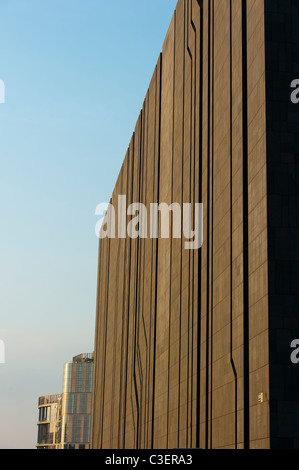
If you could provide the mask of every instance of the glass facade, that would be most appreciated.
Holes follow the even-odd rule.
[[[52,421],[56,421],[57,413],[57,405],[54,405],[50,406],[45,406],[40,408],[39,411],[39,422],[43,422],[47,421],[51,422]]]
[[[51,396],[40,397],[38,403],[39,407],[38,428],[37,444],[37,448],[41,448],[54,449],[59,448],[61,437],[61,405],[62,395],[53,395]]]
[[[55,395],[39,398],[38,441],[37,448],[41,449],[45,448],[50,449],[86,449],[90,448],[91,409],[92,401],[93,363],[93,354],[79,354],[74,357],[72,362],[68,362],[64,365],[62,391],[62,395]]]
[[[63,393],[67,393],[71,392],[72,376],[73,364],[71,363],[67,363],[64,365],[63,384]]]
[[[93,354],[83,354],[73,358],[73,362],[66,363],[64,367],[63,388],[62,426],[62,437],[61,442],[64,449],[69,449],[73,448],[78,449],[89,448],[90,444],[91,411],[92,399],[93,365]]]

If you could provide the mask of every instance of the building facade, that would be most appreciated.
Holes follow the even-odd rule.
[[[38,401],[39,418],[38,419],[38,428],[37,449],[60,449],[61,431],[61,401],[62,397],[60,393],[59,395],[53,395],[40,397]]]
[[[299,447],[299,371],[290,359],[290,345],[299,328],[299,111],[292,102],[290,85],[299,73],[299,4],[297,0],[179,0],[111,198],[111,203],[116,209],[116,227],[121,225],[118,215],[118,195],[125,195],[127,203],[180,203],[203,203],[203,244],[199,250],[186,250],[183,239],[173,237],[174,223],[170,218],[170,237],[102,237],[99,244],[97,311],[95,333],[95,361],[91,448],[286,448]]]
[[[61,449],[89,449],[90,445],[91,410],[92,398],[93,366],[93,354],[81,354],[73,358],[72,362],[68,362],[64,365],[62,403],[61,430]]]
[[[40,397],[38,403],[39,412],[37,448],[46,449],[90,449],[90,441],[91,416],[92,400],[93,366],[93,353],[85,353],[73,357],[73,360],[64,364],[63,379],[63,387],[62,394]]]

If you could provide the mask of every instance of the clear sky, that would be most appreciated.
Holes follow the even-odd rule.
[[[177,0],[0,0],[0,78],[5,84],[5,104],[0,104],[0,337],[5,343],[6,363],[0,365],[0,448],[35,448],[37,436],[37,400],[40,395],[61,393],[63,364],[82,352],[92,352],[94,341],[98,242],[94,230],[97,219],[95,208],[100,203],[109,201],[167,31]]]

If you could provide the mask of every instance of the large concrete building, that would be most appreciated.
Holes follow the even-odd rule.
[[[296,337],[299,324],[299,110],[291,101],[291,83],[299,74],[299,1],[293,0],[179,0],[110,202],[117,209],[119,195],[126,195],[128,205],[133,202],[150,203],[203,203],[203,243],[200,250],[186,250],[183,239],[173,238],[173,220],[169,238],[120,237],[100,239],[92,423],[91,448],[256,448],[299,447],[299,370],[290,360],[290,342]]]

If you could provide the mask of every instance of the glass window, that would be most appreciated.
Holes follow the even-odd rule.
[[[85,415],[84,418],[84,423],[83,438],[83,442],[88,443],[90,442],[90,433],[91,419],[91,415]]]
[[[87,393],[91,393],[92,391],[93,373],[93,363],[87,363],[86,366],[86,386],[85,390]]]
[[[83,388],[84,370],[84,363],[77,363],[76,380],[76,392],[83,392]]]
[[[79,412],[82,414],[86,414],[87,412],[87,401],[88,395],[85,393],[84,393],[80,395],[80,403]]]
[[[75,393],[70,393],[65,395],[65,414],[73,414],[77,412],[77,394]]]

